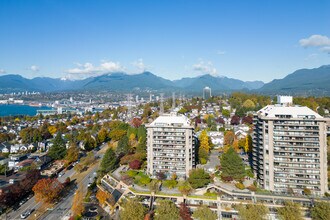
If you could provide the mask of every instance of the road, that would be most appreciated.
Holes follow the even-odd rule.
[[[40,217],[38,219],[56,220],[63,219],[69,219],[71,213],[70,212],[75,191],[71,191],[71,192],[56,205],[55,205],[54,209],[45,213]],[[96,172],[99,166],[95,166],[92,170],[88,170],[88,172],[82,180],[78,183],[77,184],[82,186],[84,188],[82,189],[87,189],[89,182],[90,184],[95,176],[94,172],[95,173]],[[102,153],[99,151],[94,153],[96,156],[100,156],[100,158],[102,158],[104,153]],[[99,150],[101,150],[106,145],[102,145]],[[63,181],[65,180],[66,176],[67,175],[63,175]]]
[[[74,192],[70,192],[66,197],[61,200],[55,207],[53,211],[49,211],[46,213],[44,213],[42,217],[47,217],[48,220],[49,219],[59,220],[59,217],[62,217],[68,214],[70,210],[72,203]],[[22,219],[19,217],[22,213],[28,209],[32,209],[36,210],[41,207],[42,203],[41,202],[37,202],[35,201],[35,197],[34,196],[21,206],[15,212],[14,210],[7,214],[7,219],[14,220]],[[86,189],[90,181],[89,177],[93,176],[93,173],[96,172],[98,167],[95,167],[95,168],[88,172],[84,178],[81,182],[84,189]],[[71,178],[75,173],[74,169],[73,168],[71,169],[66,171],[64,175],[60,177],[58,177],[58,180],[63,183],[67,177]],[[97,152],[95,152],[95,155],[100,156],[102,159],[103,153]],[[107,145],[105,144],[100,147],[100,150],[104,148]],[[33,212],[29,218],[34,217],[35,212]],[[46,218],[42,218],[42,219],[46,219]]]

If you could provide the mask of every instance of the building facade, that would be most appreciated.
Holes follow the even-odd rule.
[[[253,140],[252,163],[253,169],[257,177],[258,184],[265,189],[272,191],[285,193],[288,192],[302,194],[309,190],[316,195],[322,195],[328,191],[327,162],[327,125],[328,119],[321,116],[307,107],[283,105],[268,105],[257,112],[254,116],[254,127]]]
[[[195,151],[196,142],[194,134],[194,128],[191,126],[188,118],[184,116],[180,116],[173,114],[165,114],[160,116],[147,126],[147,173],[153,176],[160,172],[166,174],[169,178],[174,172],[179,177],[185,178],[189,175],[189,171],[196,166],[196,149]]]

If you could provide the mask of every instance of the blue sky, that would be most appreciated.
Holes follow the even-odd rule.
[[[262,80],[267,82],[275,78],[282,78],[295,70],[302,68],[313,68],[330,63],[330,1],[314,0],[266,1],[174,0],[130,0],[106,0],[46,0],[42,1],[26,0],[0,0],[0,74],[16,73],[29,78],[39,76],[64,77],[74,79],[102,74],[107,72],[124,71],[132,74],[147,70],[167,79],[178,79],[184,77],[192,77],[206,73],[245,80]]]

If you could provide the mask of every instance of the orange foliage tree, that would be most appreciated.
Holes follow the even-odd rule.
[[[61,192],[64,187],[63,186],[56,178],[48,178],[46,179],[42,179],[37,182],[32,189],[34,192],[36,199],[36,201],[42,201],[46,203],[50,203],[54,202],[57,198],[59,198]]]

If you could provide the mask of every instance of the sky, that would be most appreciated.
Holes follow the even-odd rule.
[[[204,74],[209,74],[245,80],[261,80],[265,82],[282,78],[300,68],[314,68],[330,64],[330,1],[320,0],[278,0],[274,1],[260,0],[230,0],[85,0],[0,0],[0,74],[19,74],[28,78],[40,76],[71,79],[79,79],[114,72],[123,72],[134,74],[149,71],[164,78],[173,80],[185,77],[194,77]]]

